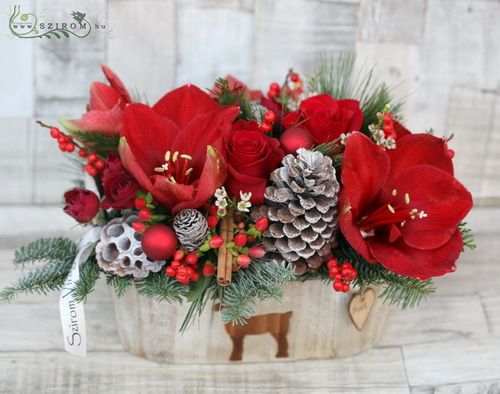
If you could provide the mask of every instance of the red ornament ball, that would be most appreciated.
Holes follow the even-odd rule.
[[[148,257],[153,260],[164,260],[170,258],[175,253],[178,240],[172,228],[163,224],[154,224],[145,231],[142,237],[141,245],[143,250]]]
[[[289,154],[295,154],[298,148],[310,148],[314,143],[312,136],[308,131],[302,128],[294,127],[287,130],[281,135],[280,140],[281,145],[285,152]]]

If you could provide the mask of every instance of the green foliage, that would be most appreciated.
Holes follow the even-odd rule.
[[[186,296],[189,290],[189,287],[182,284],[174,278],[167,277],[162,270],[156,273],[151,273],[144,279],[134,281],[136,287],[139,293],[145,296],[154,298],[158,301],[177,302],[181,303]]]
[[[233,87],[229,86],[229,82],[223,78],[218,78],[215,83],[214,88],[210,91],[216,98],[221,106],[229,106],[234,105],[240,107],[240,114],[238,118],[248,120],[253,120],[251,105],[249,100],[245,96],[245,92],[241,89],[237,87]]]
[[[372,264],[368,262],[353,249],[346,241],[340,233],[339,236],[339,245],[335,251],[339,262],[345,262],[349,261],[357,271],[358,276],[352,285],[362,287],[372,285],[380,285],[384,287],[384,290],[380,296],[384,301],[399,306],[403,309],[418,306],[421,301],[428,295],[435,292],[435,287],[431,280],[422,280],[401,276],[387,270],[380,264]]]
[[[373,69],[366,70],[364,66],[354,75],[355,56],[352,54],[342,54],[329,58],[324,57],[314,75],[309,78],[308,83],[308,91],[320,94],[327,94],[337,99],[355,99],[359,101],[364,117],[361,131],[368,134],[368,126],[373,123],[377,122],[376,114],[383,109],[385,105],[390,104],[390,111],[393,115],[397,116],[401,110],[403,102],[393,102],[391,95],[390,88],[383,83],[378,83],[375,78]]]
[[[133,277],[131,276],[120,277],[115,275],[110,274],[106,274],[106,283],[114,289],[116,295],[119,297],[123,296],[128,288],[132,285],[133,285],[134,281]]]
[[[459,225],[459,230],[461,233],[463,240],[464,246],[470,249],[471,250],[475,249],[477,246],[474,239],[474,235],[471,229],[467,227],[467,223],[462,221]]]
[[[74,136],[75,140],[79,141],[85,146],[89,147],[99,155],[105,157],[108,153],[112,153],[117,151],[120,137],[120,135],[112,134],[114,135],[108,135],[103,133],[95,132],[86,132],[74,130],[69,133]]]
[[[56,238],[46,238],[40,239],[23,246],[15,252],[13,262],[15,266],[23,267],[28,264],[45,263],[55,261],[62,261],[73,260],[77,253],[78,249],[76,244],[72,240],[65,238],[60,237]]]
[[[86,302],[88,295],[94,291],[96,283],[100,276],[101,272],[97,263],[95,256],[91,256],[80,268],[79,275],[80,273],[80,277],[78,281],[75,285],[73,292],[74,299],[78,302]]]

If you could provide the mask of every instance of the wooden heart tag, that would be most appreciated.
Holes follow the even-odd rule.
[[[370,313],[375,303],[376,299],[376,294],[374,290],[370,288],[366,288],[362,293],[355,294],[350,301],[348,307],[349,314],[352,321],[358,331],[361,331],[364,327],[368,319]]]

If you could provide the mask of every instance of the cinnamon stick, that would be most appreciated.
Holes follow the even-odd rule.
[[[234,229],[232,212],[228,211],[226,215],[221,222],[221,235],[225,242],[219,249],[218,253],[217,272],[217,281],[219,285],[223,286],[227,286],[231,284],[232,266],[233,257],[229,250],[225,247],[226,243],[231,242],[233,238],[234,233]]]

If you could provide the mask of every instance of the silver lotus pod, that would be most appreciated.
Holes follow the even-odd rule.
[[[266,205],[254,208],[252,215],[254,221],[261,217],[267,217],[270,222],[269,228],[264,231],[264,247],[269,253],[294,265],[295,271],[300,274],[310,271],[316,271],[322,263],[331,258],[337,227],[337,206],[339,186],[331,159],[321,153],[301,148],[297,152],[296,156],[290,154],[284,157],[282,161],[283,166],[275,170],[271,175],[272,185],[266,188],[265,195]]]
[[[257,101],[252,101],[250,104],[251,113],[253,118],[258,122],[262,122],[264,113],[267,111],[267,108],[262,105]]]
[[[148,276],[150,272],[159,272],[166,261],[154,261],[148,258],[143,251],[141,244],[141,240],[142,236],[133,229],[132,223],[141,220],[135,215],[124,216],[124,217],[111,220],[108,224],[103,227],[100,240],[96,246],[96,256],[99,266],[105,271],[121,277],[131,275],[135,278],[144,278]]]
[[[208,237],[210,230],[207,221],[201,212],[195,209],[184,209],[177,214],[174,219],[173,227],[179,241],[184,248],[189,252],[197,250],[205,241]]]

